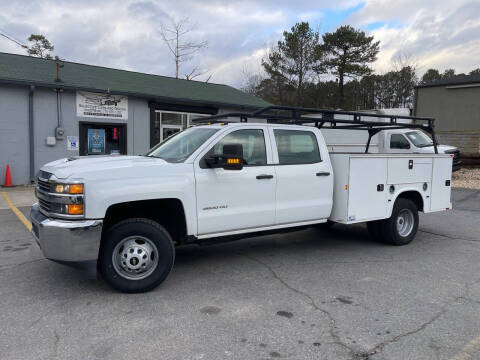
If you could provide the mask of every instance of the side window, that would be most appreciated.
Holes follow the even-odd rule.
[[[257,129],[247,129],[235,131],[227,135],[223,138],[210,150],[208,154],[214,154],[218,155],[222,154],[224,144],[241,144],[243,147],[243,156],[245,165],[266,165],[267,161],[266,156],[266,151],[265,140],[263,130]]]
[[[292,130],[274,130],[275,139],[277,146],[280,165],[303,164],[308,164],[320,162],[321,160],[317,139],[314,133],[310,131]]]
[[[393,149],[410,149],[410,144],[406,138],[403,135],[399,134],[392,134],[390,140],[390,148]]]

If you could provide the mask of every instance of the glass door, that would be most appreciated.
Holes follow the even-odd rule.
[[[161,140],[162,141],[163,141],[167,139],[169,137],[178,132],[182,131],[182,127],[181,126],[165,125],[163,127],[162,125]]]

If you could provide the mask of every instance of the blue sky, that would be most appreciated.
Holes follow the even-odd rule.
[[[40,0],[36,1],[19,0],[3,3],[0,15],[0,31],[24,42],[31,33],[45,34],[55,46],[55,53],[66,60],[170,76],[174,74],[174,63],[160,35],[160,25],[188,16],[194,28],[188,40],[207,41],[209,46],[181,65],[180,76],[187,74],[196,67],[204,74],[197,78],[201,80],[211,76],[211,81],[241,86],[245,73],[261,73],[261,61],[270,47],[280,39],[284,30],[288,30],[298,21],[307,20],[319,32],[333,31],[340,25],[348,24],[364,30],[381,42],[381,50],[374,68],[380,74],[398,66],[398,59],[403,58],[416,65],[420,75],[432,66],[442,71],[447,68],[454,68],[459,72],[467,72],[480,66],[480,0],[458,0],[454,1],[440,0],[307,0],[303,1],[279,0],[223,0],[179,0],[175,1],[139,0],[118,1],[114,0]],[[7,52],[24,53],[23,49],[0,35],[0,51]]]

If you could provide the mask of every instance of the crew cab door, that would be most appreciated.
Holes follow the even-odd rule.
[[[194,162],[196,185],[198,228],[198,236],[268,226],[275,224],[275,197],[276,179],[274,166],[272,166],[272,154],[269,138],[264,126],[253,125],[248,127],[234,127],[220,138]],[[243,156],[245,164],[241,170],[226,170],[222,168],[210,168],[206,165],[205,158],[214,154],[221,154],[225,144],[241,144],[243,148]]]
[[[273,157],[275,164],[275,170],[277,178],[276,197],[276,224],[283,224],[321,220],[329,217],[331,212],[333,200],[333,174],[326,146],[319,131],[315,132],[305,127],[293,129],[286,127],[271,127],[270,134],[273,144]]]

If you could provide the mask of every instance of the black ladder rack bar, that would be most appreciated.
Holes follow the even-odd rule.
[[[435,153],[438,153],[438,146],[434,130],[434,118],[394,115],[388,115],[360,112],[337,110],[279,106],[269,106],[251,113],[245,112],[234,112],[198,118],[190,121],[196,124],[227,123],[237,123],[240,121],[229,121],[228,118],[237,118],[242,122],[246,122],[250,119],[254,120],[259,119],[265,120],[269,123],[305,125],[311,125],[319,128],[327,128],[326,123],[331,128],[345,130],[361,130],[368,131],[369,136],[365,152],[367,153],[369,149],[371,138],[376,134],[383,129],[420,129],[429,133],[432,137],[433,144]],[[362,117],[385,119],[390,121],[363,121]],[[335,115],[345,115],[352,116],[354,119],[341,119],[335,118]],[[411,123],[406,123],[398,122],[398,120],[411,120]]]

